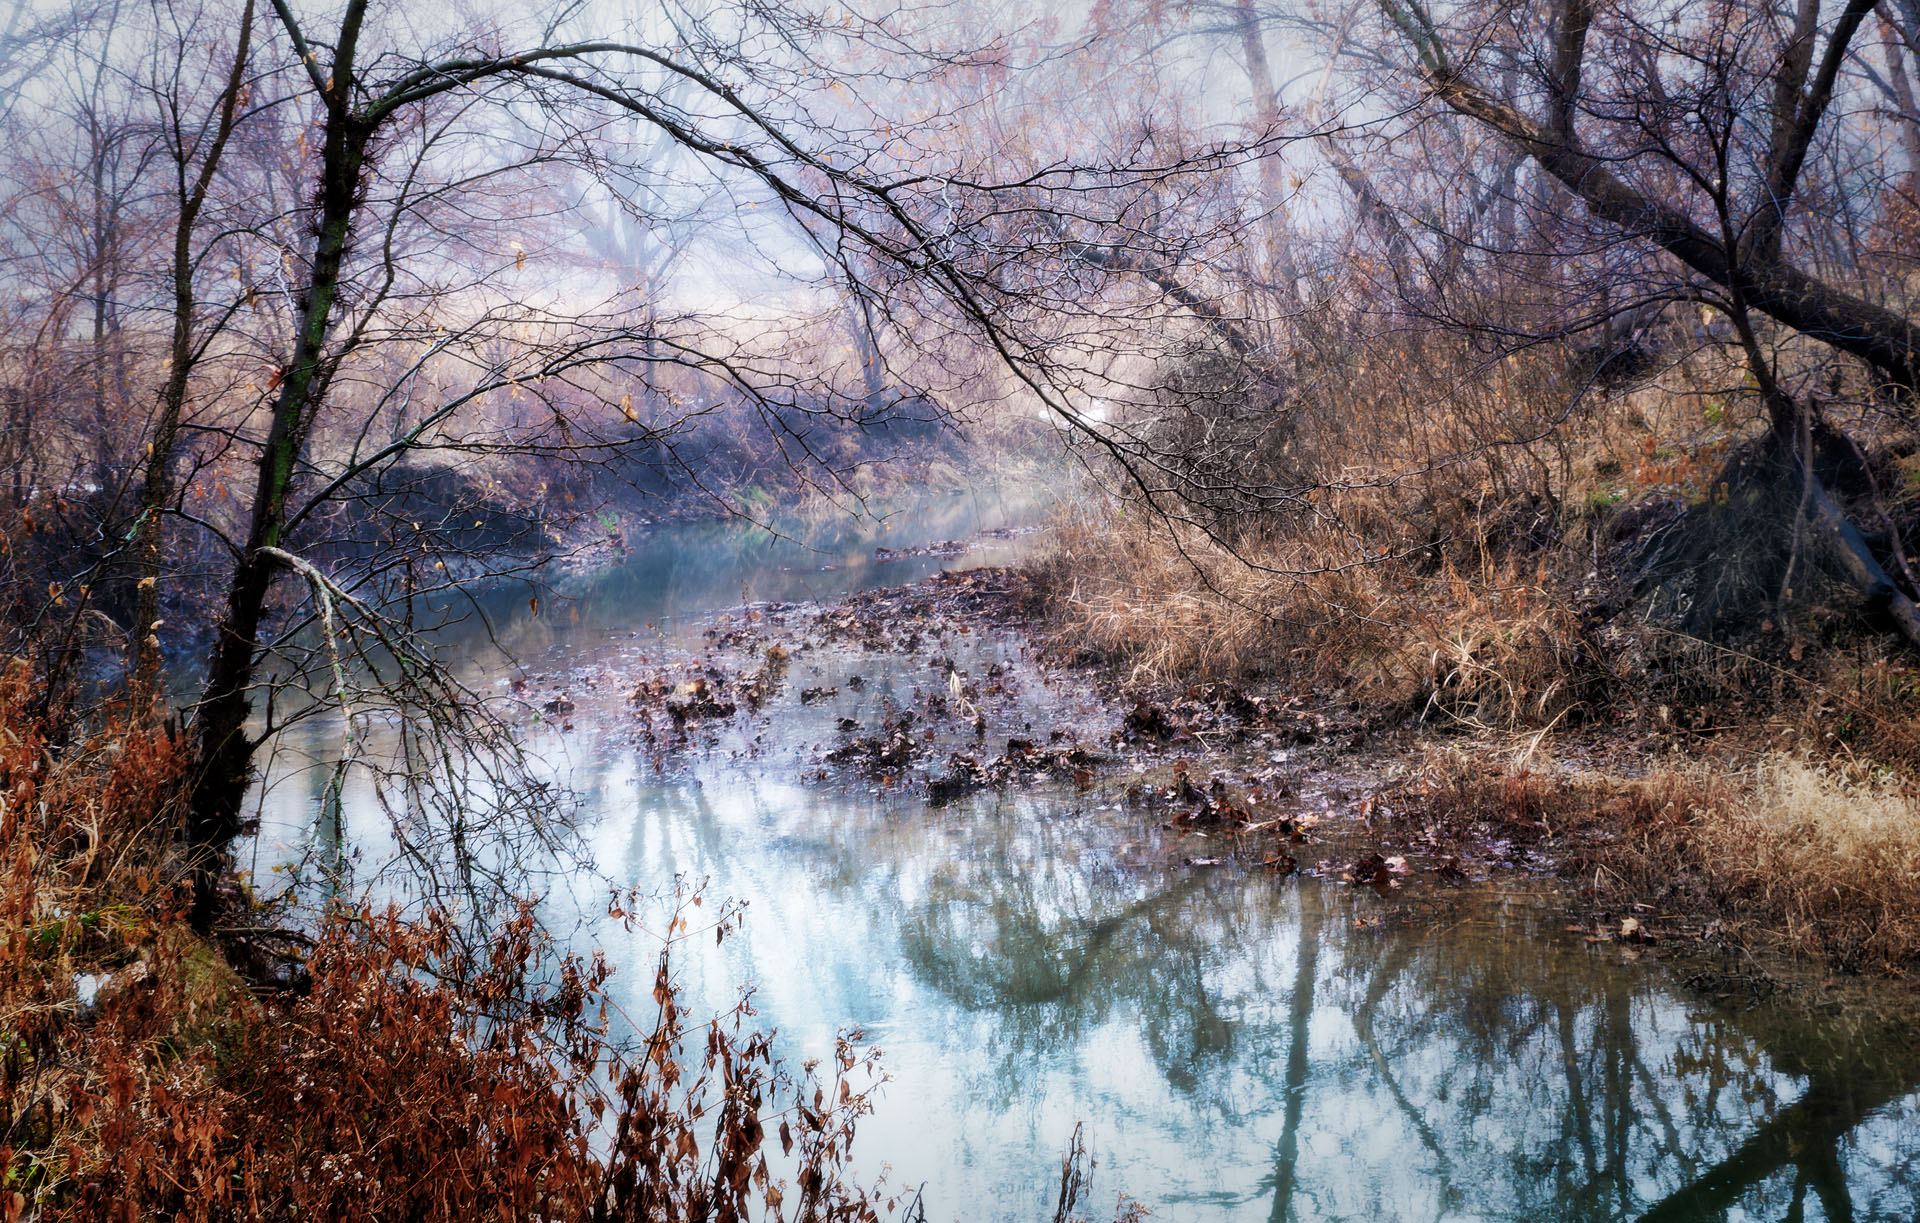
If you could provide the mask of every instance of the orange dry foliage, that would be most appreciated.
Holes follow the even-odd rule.
[[[555,955],[528,906],[472,955],[447,919],[337,910],[318,923],[300,990],[253,988],[179,919],[186,900],[170,848],[171,808],[183,778],[184,752],[164,730],[108,718],[97,733],[58,747],[22,716],[25,668],[0,676],[0,1023],[8,1036],[0,1058],[0,1220],[384,1220],[876,1220],[876,1203],[840,1173],[867,1097],[854,1081],[874,1068],[843,1040],[823,1082],[784,1075],[743,1007],[689,1032],[664,949],[657,967],[650,1022],[629,1023],[612,1008],[602,961]]]

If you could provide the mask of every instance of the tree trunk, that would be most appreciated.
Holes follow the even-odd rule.
[[[862,374],[866,412],[870,418],[877,420],[883,416],[887,405],[887,389],[886,368],[874,335],[858,298],[849,294],[845,307],[847,329],[862,363]]]
[[[195,226],[232,131],[249,55],[255,0],[246,0],[241,16],[233,64],[221,96],[216,131],[191,186],[185,180],[189,149],[183,145],[176,150],[180,207],[175,226],[172,273],[174,299],[168,373],[153,434],[136,519],[135,560],[139,577],[132,631],[135,691],[151,696],[157,690],[160,645],[153,629],[159,618],[159,585],[164,537],[162,519],[174,494],[179,431],[185,408],[194,351],[194,261],[192,247]]]
[[[1882,19],[1883,29],[1882,52],[1888,75],[1889,86],[1899,109],[1898,122],[1903,150],[1906,154],[1908,172],[1920,174],[1920,109],[1906,64],[1904,48],[1891,22],[1883,14]]]
[[[92,207],[91,387],[92,437],[91,476],[97,505],[104,507],[110,503],[111,461],[111,422],[108,409],[108,355],[111,311],[109,265],[113,257],[114,221],[105,185],[106,135],[95,130],[91,171]]]
[[[1268,211],[1266,227],[1270,265],[1286,306],[1299,306],[1299,272],[1292,255],[1283,164],[1275,153],[1264,153],[1258,160],[1263,202]],[[1236,12],[1237,30],[1246,64],[1259,140],[1270,140],[1277,133],[1280,121],[1276,88],[1253,0],[1239,0]]]
[[[359,199],[359,184],[371,131],[350,109],[353,53],[363,3],[351,6],[334,56],[334,75],[329,84],[318,197],[319,212],[313,258],[301,296],[293,355],[282,374],[269,431],[259,459],[248,533],[230,583],[226,610],[219,625],[196,718],[197,771],[186,828],[186,840],[198,859],[194,920],[202,928],[212,920],[213,891],[226,851],[241,828],[241,809],[250,782],[254,744],[246,730],[259,651],[259,632],[279,564],[269,551],[281,548],[291,489],[316,408],[326,394],[332,366],[325,347]]]

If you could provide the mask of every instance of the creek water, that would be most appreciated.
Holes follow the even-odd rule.
[[[462,632],[474,682],[504,692],[512,674],[531,677],[530,707],[564,694],[572,713],[526,721],[526,742],[583,796],[580,827],[591,862],[614,883],[657,889],[678,873],[746,906],[741,935],[679,963],[694,1013],[724,1010],[744,983],[788,1062],[826,1055],[839,1031],[858,1026],[890,1075],[854,1146],[857,1172],[921,1194],[929,1220],[1051,1219],[1063,1152],[1081,1124],[1098,1162],[1080,1213],[1109,1219],[1122,1192],[1169,1220],[1913,1220],[1920,1211],[1920,1052],[1900,1030],[1842,1005],[1758,1002],[1738,988],[1692,989],[1622,947],[1569,934],[1551,885],[1519,876],[1466,886],[1414,879],[1393,898],[1324,878],[1271,876],[1125,802],[1130,764],[1114,761],[1088,786],[1036,776],[933,804],[921,785],[823,765],[847,718],[868,729],[956,681],[996,675],[987,742],[1057,732],[1099,749],[1116,723],[1083,678],[1042,668],[1015,635],[938,623],[919,652],[876,651],[821,639],[779,601],[824,600],[861,587],[915,581],[944,565],[1004,562],[1021,544],[973,533],[1032,520],[1029,499],[933,498],[880,530],[836,524],[787,542],[741,526],[666,527],[559,605],[533,610],[522,593],[501,594]],[[727,612],[792,650],[784,685],[759,710],[713,719],[676,744],[627,704],[636,677],[703,658],[716,616]],[[262,793],[256,870],[297,860],[312,848],[326,762],[339,752],[338,725],[316,719],[288,735]],[[617,967],[615,996],[644,1011],[657,942],[598,927],[589,931]],[[969,556],[874,562],[874,547],[974,537]],[[348,788],[347,836],[377,858],[381,835],[367,794]],[[926,750],[933,767],[969,735],[957,719]],[[1303,778],[1303,803],[1329,801]]]

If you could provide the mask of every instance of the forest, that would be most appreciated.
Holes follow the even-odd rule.
[[[1920,1209],[1920,317],[1920,0],[446,0],[0,0],[0,1220],[542,1220],[1899,1219]]]

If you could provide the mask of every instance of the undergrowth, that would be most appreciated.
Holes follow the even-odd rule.
[[[685,898],[670,914],[647,1013],[622,1015],[608,991],[605,963],[557,953],[527,907],[474,954],[445,919],[337,907],[306,931],[297,988],[262,987],[241,976],[221,946],[195,937],[184,919],[190,892],[174,859],[171,830],[186,757],[176,736],[125,709],[60,742],[27,715],[28,670],[16,664],[0,680],[0,1059],[0,1218],[12,1220],[475,1220],[876,1220],[887,1199],[846,1179],[843,1168],[877,1071],[847,1038],[824,1067],[786,1073],[744,1007],[699,1024],[684,1014],[667,952],[686,938],[724,935],[736,920]]]
[[[1140,687],[1220,679],[1267,686],[1363,714],[1367,725],[1412,727],[1440,752],[1459,741],[1471,757],[1546,760],[1567,736],[1637,763],[1632,777],[1514,765],[1446,774],[1422,803],[1494,819],[1520,839],[1576,831],[1568,867],[1597,866],[1598,882],[1752,930],[1756,937],[1843,967],[1909,972],[1920,949],[1920,904],[1911,785],[1920,781],[1920,659],[1858,591],[1822,563],[1792,498],[1760,478],[1765,438],[1754,397],[1710,347],[1670,345],[1654,379],[1575,390],[1567,360],[1544,349],[1486,367],[1408,336],[1400,359],[1357,362],[1337,343],[1325,361],[1304,358],[1291,411],[1305,423],[1284,442],[1288,485],[1253,508],[1093,490],[1055,517],[1049,550],[1032,565],[1057,648]],[[1851,456],[1855,513],[1892,539],[1915,528],[1909,437],[1862,416],[1848,423],[1873,444]],[[1542,431],[1537,422],[1558,413],[1565,428]]]

